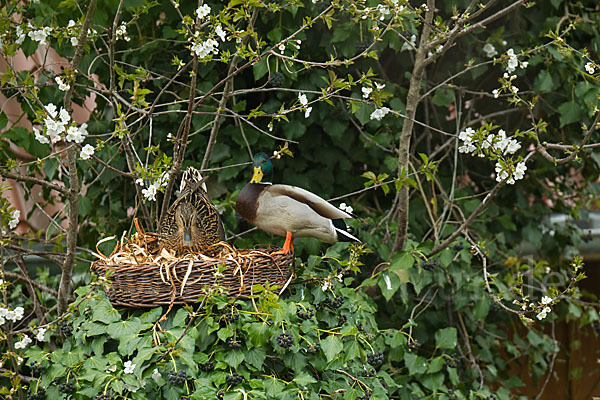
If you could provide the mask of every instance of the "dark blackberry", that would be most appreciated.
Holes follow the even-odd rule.
[[[32,389],[28,389],[26,393],[27,395],[27,399],[30,400],[44,400],[46,397],[45,391],[42,387],[38,387],[36,392],[35,393],[30,390]]]
[[[279,335],[277,339],[277,343],[280,347],[284,348],[288,348],[292,346],[294,342],[294,337],[290,333],[284,332]]]
[[[455,359],[453,358],[451,358],[446,360],[446,365],[450,368],[457,368],[457,363]]]
[[[343,305],[345,300],[343,296],[337,296],[330,302],[331,306],[335,309],[339,308]]]
[[[232,337],[230,337],[226,339],[226,343],[229,348],[234,349],[238,349],[242,347],[242,341],[239,339]]]
[[[241,383],[243,380],[242,376],[235,372],[231,372],[233,373],[226,375],[226,382],[228,385],[235,386]]]
[[[357,399],[360,400],[369,400],[371,398],[372,394],[371,392],[367,392],[362,396]]]
[[[371,43],[368,41],[362,40],[364,41],[357,41],[359,40],[355,41],[355,46],[357,53],[361,53],[368,49]]]
[[[40,364],[35,362],[31,362],[29,365],[30,370],[33,377],[40,377],[44,369]]]
[[[373,368],[369,368],[369,369],[364,371],[362,374],[365,377],[373,377],[376,373],[375,369]]]
[[[431,261],[424,262],[421,266],[424,270],[431,271],[435,268],[436,264],[435,260],[429,260]]]
[[[177,372],[173,371],[170,371],[168,375],[168,381],[171,385],[180,386],[186,381],[187,377],[187,375],[185,371],[181,370]]]
[[[200,365],[201,370],[205,372],[209,372],[214,370],[214,365],[213,361],[210,361],[210,360],[205,363]]]
[[[67,382],[59,385],[59,392],[62,393],[66,394],[70,394],[74,392],[75,386],[73,382]]]
[[[298,311],[297,314],[299,318],[306,320],[311,319],[314,315],[314,310],[315,309],[309,308],[304,311]]]
[[[216,394],[217,399],[222,400],[224,396],[224,392],[221,390],[219,390]]]
[[[72,328],[70,324],[65,321],[62,321],[60,324],[60,330],[61,334],[67,337],[73,336],[72,335]]]
[[[320,344],[318,343],[314,344],[307,344],[306,348],[306,352],[310,354],[316,354],[320,349]]]
[[[347,322],[347,317],[345,315],[341,315],[343,316],[340,316],[338,322],[338,326],[341,326]]]
[[[275,72],[275,73],[269,76],[269,80],[268,82],[269,86],[274,87],[280,87],[284,84],[285,80],[285,76],[280,72]]]
[[[367,362],[373,366],[376,367],[380,366],[383,362],[383,352],[380,350],[373,353],[368,353],[367,356]]]
[[[238,320],[239,318],[239,314],[237,313],[228,312],[224,314],[224,319],[226,323],[231,323]]]
[[[103,393],[101,392],[91,400],[114,400],[114,398],[111,394],[107,393]]]
[[[460,251],[463,250],[464,247],[462,243],[458,243],[452,246],[452,250],[456,251]]]

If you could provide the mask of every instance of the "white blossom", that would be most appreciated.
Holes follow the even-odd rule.
[[[327,291],[330,286],[330,284],[328,280],[325,280],[321,288],[323,292]]]
[[[525,162],[518,162],[516,166],[513,175],[515,180],[518,180],[523,179],[525,171],[527,170],[527,168],[525,164]]]
[[[136,364],[133,364],[132,361],[128,360],[129,361],[124,362],[124,373],[127,374],[132,374],[136,366]]]
[[[518,93],[519,89],[519,88],[513,85],[513,86],[510,87],[511,92],[516,95]]]
[[[147,201],[156,201],[156,196],[158,188],[159,187],[158,182],[154,182],[149,186],[145,189],[142,189],[142,193]]]
[[[377,90],[379,90],[379,91],[385,88],[386,85],[384,84],[380,84],[377,82],[375,82],[375,87],[376,85]]]
[[[368,99],[373,90],[373,88],[369,87],[362,87],[361,89],[363,98],[367,99],[367,97]]]
[[[521,146],[519,142],[517,140],[513,139],[508,139],[508,143],[505,150],[504,154],[508,153],[509,154],[513,154],[521,148]]]
[[[25,36],[25,34],[24,34],[21,26],[17,26],[16,29],[16,36],[17,34],[16,44],[20,45],[24,42]]]
[[[587,62],[585,66],[586,71],[590,74],[593,74],[595,70],[595,64],[591,62]]]
[[[196,10],[196,13],[199,19],[201,20],[209,14],[211,10],[211,7],[206,4],[205,4],[201,6]]]
[[[36,339],[39,341],[43,341],[45,340],[44,337],[47,330],[46,328],[39,328],[36,334]]]
[[[220,24],[216,26],[215,30],[215,34],[224,42],[226,41],[226,33],[222,28]]]
[[[541,320],[546,318],[547,314],[548,313],[546,313],[542,311],[543,312],[538,313],[537,316],[536,316],[538,320]]]
[[[20,216],[20,210],[16,209],[11,212],[11,218],[8,223],[10,229],[13,229],[18,225]]]
[[[499,93],[498,89],[494,89],[492,92],[494,98],[498,98],[499,97]]]
[[[24,335],[23,339],[22,339],[14,344],[15,349],[25,349],[32,341],[33,340],[26,335]]]
[[[547,296],[543,296],[541,300],[541,302],[543,305],[547,305],[551,303],[552,303],[553,299],[551,297]]]
[[[71,28],[73,28],[76,24],[74,20],[70,19],[68,23],[68,27]]]
[[[84,135],[82,130],[81,130],[75,126],[70,126],[67,130],[66,140],[69,142],[73,141],[79,144],[83,143],[83,140],[84,142],[86,136]]]
[[[536,317],[539,319],[537,320],[541,320],[546,318],[547,314],[551,312],[551,310],[549,307],[545,307],[540,313],[538,313]]]
[[[339,207],[339,209],[346,212],[350,214],[353,212],[353,208],[345,203],[341,203]]]
[[[528,61],[523,61],[519,63],[520,68],[522,69],[526,69],[528,66]]]
[[[305,111],[305,118],[308,118],[309,117],[312,110],[312,107],[308,107]]]
[[[93,155],[95,150],[94,147],[89,144],[86,144],[82,149],[80,153],[80,155],[81,159],[86,160],[87,160]]]
[[[298,95],[298,99],[301,105],[305,106],[309,103],[308,102],[307,98],[305,94],[299,93]]]
[[[113,365],[109,367],[104,371],[107,373],[111,373],[115,372],[117,367],[116,365]]]
[[[279,51],[284,52],[286,48],[285,44],[283,43],[278,46]]]
[[[47,113],[53,118],[55,118],[57,115],[57,110],[56,106],[52,103],[49,103],[44,107]]]
[[[498,54],[494,46],[490,43],[486,43],[483,47],[483,50],[488,58],[492,58],[496,55]]]
[[[387,107],[382,107],[373,111],[370,115],[370,119],[373,120],[379,120],[379,121],[384,118],[383,117],[389,113],[390,109]]]
[[[6,319],[11,320],[14,322],[22,319],[24,314],[24,308],[19,306],[20,307],[16,307],[12,312],[10,310],[9,313],[12,313],[10,319],[7,315]]]
[[[75,36],[74,36],[70,38],[71,43],[73,47],[76,47],[78,44],[78,38]]]
[[[218,50],[218,45],[219,45],[217,41],[213,39],[208,39],[204,42],[200,41],[192,45],[191,50],[200,58],[204,58],[212,53],[216,53]]]
[[[52,31],[52,27],[45,27],[40,30],[33,30],[28,33],[28,36],[33,40],[39,42],[39,44],[43,45],[47,44],[46,40]]]
[[[517,57],[514,53],[514,51],[511,47],[507,52],[506,54],[509,56],[507,66],[507,70],[510,74],[511,73],[519,66],[519,63]]]
[[[130,41],[130,37],[127,34],[127,27],[124,22],[117,28],[116,33],[117,40],[122,39],[123,39],[126,41]]]
[[[66,91],[70,89],[70,85],[63,82],[60,76],[56,76],[55,79],[55,81],[58,85],[59,86],[59,90],[64,91]]]

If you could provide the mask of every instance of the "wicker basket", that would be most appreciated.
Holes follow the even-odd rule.
[[[95,261],[90,268],[102,276],[111,271],[108,279],[111,284],[106,290],[112,304],[131,307],[152,307],[177,304],[194,303],[200,296],[205,294],[205,287],[217,284],[228,289],[229,297],[244,297],[252,294],[252,286],[259,284],[263,285],[266,283],[284,286],[290,277],[293,269],[294,257],[293,253],[283,254],[272,254],[277,247],[249,250],[241,250],[221,258],[207,258],[203,260],[180,260],[167,265],[148,264],[130,265],[109,265],[103,260]],[[219,264],[224,264],[226,268],[218,279],[215,274]]]

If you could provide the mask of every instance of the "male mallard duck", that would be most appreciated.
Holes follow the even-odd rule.
[[[306,190],[294,186],[262,182],[263,176],[270,181],[273,171],[273,167],[268,155],[264,153],[259,153],[253,157],[253,177],[239,193],[236,204],[237,211],[245,220],[270,233],[287,237],[284,246],[278,253],[287,253],[293,251],[293,241],[295,237],[313,237],[327,243],[333,243],[339,241],[361,241],[350,234],[343,218],[352,218],[351,215],[337,208],[320,197]]]
[[[218,213],[208,198],[205,182],[199,171],[190,166],[183,174],[180,186],[180,195],[169,208],[160,229],[160,238],[165,248],[172,249],[179,255],[190,250],[205,254],[211,245],[225,240],[224,228]]]

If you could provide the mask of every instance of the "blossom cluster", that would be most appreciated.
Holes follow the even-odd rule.
[[[306,95],[302,93],[299,93],[298,95],[298,99],[302,107],[304,107],[305,111],[305,118],[307,118],[309,117],[312,110],[312,107],[306,107],[308,103],[308,100]]]
[[[22,339],[14,344],[15,349],[25,349],[31,342],[32,344],[32,339],[30,338],[26,335],[24,335]]]
[[[125,24],[123,22],[117,29],[115,33],[116,33],[116,36],[117,40],[122,39],[128,42],[129,42],[131,38],[127,35],[127,28]]]
[[[160,175],[158,179],[142,190],[142,193],[145,199],[149,201],[156,201],[156,195],[160,189],[166,187],[169,179],[169,172],[165,171]],[[141,177],[136,180],[136,184],[141,185],[139,186],[144,186],[144,181]]]
[[[511,159],[506,157],[514,154],[521,148],[521,144],[515,139],[506,136],[506,132],[501,129],[495,134],[493,133],[485,134],[489,131],[485,129],[481,129],[477,131],[470,127],[459,133],[459,139],[462,143],[458,149],[460,153],[471,154],[475,154],[481,157],[487,156],[492,159],[497,161],[495,166],[496,176],[496,181],[500,182],[504,181],[509,184],[514,184],[516,180],[523,179],[524,174],[527,169],[525,162],[521,161],[514,164]]]
[[[11,210],[10,217],[11,218],[8,223],[10,229],[13,229],[18,225],[20,216],[20,210],[16,209],[12,211]]]
[[[390,111],[391,110],[387,107],[380,107],[382,108],[378,108],[371,113],[370,115],[370,119],[373,120],[377,120],[379,121],[383,119]]]
[[[200,39],[200,32],[196,31],[193,37],[187,38],[192,44],[190,51],[202,59],[208,57],[209,55],[218,53],[219,42],[213,38],[209,38],[205,40]],[[196,9],[196,14],[199,20],[202,20],[210,14],[211,8],[209,5],[205,4]],[[227,42],[227,33],[219,23],[214,29],[214,34],[223,42]]]
[[[339,204],[339,209],[350,214],[353,212],[353,208],[351,206],[347,205],[343,202]]]
[[[50,27],[44,27],[38,30],[34,29],[30,23],[29,26],[32,30],[29,31],[28,36],[33,40],[39,42],[40,45],[44,45],[47,44],[46,40],[51,33],[53,29]],[[24,35],[21,39],[22,32],[17,39],[17,43],[24,40]]]
[[[595,70],[595,64],[591,62],[587,62],[585,66],[586,72],[588,72],[590,74],[594,74]]]
[[[547,296],[543,296],[541,300],[541,305],[544,306],[543,308],[536,316],[538,320],[541,320],[546,318],[547,314],[551,312],[551,308],[549,306],[553,301],[552,297]]]
[[[23,307],[18,306],[13,311],[3,307],[0,307],[0,325],[4,325],[6,321],[11,321],[15,322],[20,320],[22,319],[24,314],[24,310]]]

